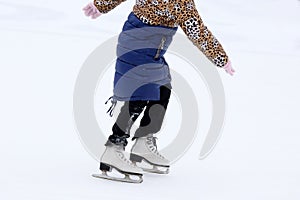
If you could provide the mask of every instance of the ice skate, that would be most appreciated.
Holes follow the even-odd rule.
[[[106,149],[101,158],[100,167],[101,172],[102,170],[102,174],[94,174],[92,175],[93,177],[106,179],[116,181],[132,183],[140,183],[143,181],[142,176],[143,171],[127,159],[125,156],[124,146],[122,145],[116,145],[112,143],[108,145],[107,144]],[[119,173],[125,177],[121,178],[112,176],[109,175],[108,172],[112,172],[113,168],[114,169]]]
[[[158,152],[156,142],[156,138],[151,134],[146,135],[148,136],[137,138],[135,143],[132,148],[130,156],[130,160],[136,165],[141,162],[144,161],[152,167],[153,168],[147,168],[143,166],[139,166],[140,167],[146,172],[152,173],[163,174],[168,174],[169,172],[169,161]]]

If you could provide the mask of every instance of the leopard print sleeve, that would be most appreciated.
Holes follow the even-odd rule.
[[[123,2],[127,0],[94,0],[94,4],[100,12],[101,13],[107,13]]]
[[[178,23],[179,25],[188,37],[193,43],[196,46],[203,52],[205,56],[217,66],[220,67],[224,67],[228,61],[228,57],[222,46],[219,42],[213,35],[210,31],[204,24],[196,8],[193,0],[188,0],[183,2],[182,9],[178,17],[179,21]]]

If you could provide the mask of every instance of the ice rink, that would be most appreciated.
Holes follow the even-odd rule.
[[[136,199],[141,200],[168,199],[235,200],[300,200],[300,194],[300,77],[300,0],[251,0],[195,0],[198,10],[207,26],[220,41],[230,56],[236,74],[232,77],[223,71],[219,70],[225,88],[227,104],[226,122],[221,139],[212,154],[204,160],[198,160],[199,151],[204,138],[200,134],[185,155],[172,166],[170,174],[166,176],[145,174],[143,183],[138,185],[108,181],[92,178],[90,174],[97,172],[98,164],[83,147],[77,134],[73,118],[73,95],[74,85],[82,64],[91,52],[104,41],[119,33],[135,2],[131,0],[126,1],[109,13],[93,20],[84,16],[82,9],[89,1],[28,0],[16,1],[0,0],[0,89],[1,93],[0,116],[0,159],[0,199],[44,200],[53,199],[65,200]],[[172,59],[168,59],[170,68],[182,67]],[[165,146],[168,139],[167,132],[160,135]],[[165,127],[172,122],[172,113],[168,113]],[[96,113],[104,116],[106,113]]]

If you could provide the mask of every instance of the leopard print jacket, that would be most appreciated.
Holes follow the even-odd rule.
[[[133,10],[134,14],[142,21],[147,24],[152,25],[159,25],[171,27],[176,27],[180,26],[185,33],[192,42],[196,46],[204,53],[207,58],[213,62],[216,66],[220,67],[224,67],[228,61],[228,57],[222,46],[219,42],[213,35],[209,29],[205,26],[197,10],[195,5],[194,0],[136,0]],[[94,4],[101,13],[106,13],[113,9],[120,4],[127,0],[94,0]]]

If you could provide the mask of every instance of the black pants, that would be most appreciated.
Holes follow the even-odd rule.
[[[112,128],[112,135],[109,136],[108,140],[113,143],[118,144],[122,144],[125,146],[128,144],[126,139],[130,137],[130,131],[131,127],[136,120],[145,108],[144,114],[141,120],[139,128],[136,131],[133,138],[134,139],[138,137],[142,137],[147,135],[150,133],[157,133],[161,128],[171,93],[171,88],[167,85],[163,86],[160,86],[160,100],[156,101],[125,101],[124,105],[123,105],[115,123]]]

